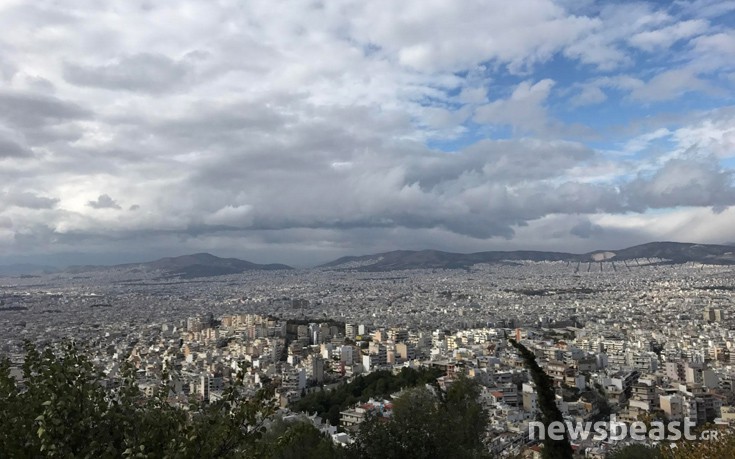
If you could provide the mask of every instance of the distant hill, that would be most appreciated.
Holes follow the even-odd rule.
[[[726,245],[717,245],[669,242],[655,242],[618,250],[601,250],[583,254],[537,251],[493,251],[470,253],[455,253],[432,250],[410,251],[401,250],[371,255],[343,257],[320,266],[321,268],[342,269],[354,269],[362,271],[385,271],[411,269],[459,269],[482,263],[509,263],[521,261],[538,261],[598,262],[640,260],[654,260],[658,263],[676,263],[697,262],[707,264],[735,264],[735,247]]]
[[[237,274],[250,271],[292,270],[292,267],[282,264],[259,264],[235,258],[222,258],[206,253],[199,253],[174,257],[168,257],[150,262],[108,266],[78,266],[67,268],[67,271],[76,273],[105,270],[143,270],[147,271],[156,270],[164,272],[168,276],[176,276],[184,278],[190,278],[209,277],[222,275]]]
[[[32,275],[52,273],[58,271],[58,268],[51,266],[31,264],[13,264],[9,265],[0,265],[0,276],[9,276]]]

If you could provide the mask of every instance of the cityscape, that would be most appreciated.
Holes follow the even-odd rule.
[[[0,459],[721,459],[735,459],[735,0],[209,0],[1,0],[0,5]]]
[[[160,270],[132,269],[128,266],[6,277],[1,280],[2,351],[14,364],[10,371],[20,377],[25,340],[40,347],[57,346],[72,339],[103,372],[105,384],[115,385],[126,361],[137,369],[136,380],[141,392],[151,395],[162,382],[168,384],[167,402],[184,408],[192,398],[208,402],[218,400],[238,372],[244,372],[244,388],[253,395],[269,381],[277,382],[272,394],[284,416],[301,416],[340,445],[352,443],[351,432],[374,410],[390,417],[390,397],[360,402],[341,411],[337,422],[297,408],[300,399],[316,391],[328,391],[359,376],[383,370],[395,373],[404,368],[440,368],[440,385],[449,386],[458,373],[468,375],[480,384],[482,405],[488,414],[487,449],[498,457],[515,457],[534,448],[528,424],[538,418],[537,391],[519,355],[506,341],[510,336],[533,351],[541,367],[552,378],[558,406],[565,420],[580,424],[613,412],[618,420],[632,422],[647,417],[725,426],[735,422],[735,323],[732,295],[735,286],[734,265],[672,264],[661,258],[630,263],[630,269],[577,269],[570,262],[526,261],[475,265],[468,269],[419,269],[373,272],[359,269],[365,265],[351,261],[322,268],[263,270],[211,277],[173,277]],[[591,439],[572,445],[588,457],[600,457],[629,443],[628,439],[596,441]]]

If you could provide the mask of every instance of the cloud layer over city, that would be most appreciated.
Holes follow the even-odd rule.
[[[735,104],[735,7],[732,2],[712,0],[668,3],[524,0],[275,2],[269,1],[111,1],[27,2],[10,0],[0,5],[0,262],[43,259],[102,262],[204,251],[262,261],[309,265],[343,255],[404,248],[467,251],[519,248],[582,251],[660,240],[722,243],[735,241]]]

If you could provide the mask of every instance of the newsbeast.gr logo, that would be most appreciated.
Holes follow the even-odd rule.
[[[566,433],[571,441],[584,441],[590,439],[596,441],[610,441],[628,440],[643,441],[647,440],[656,441],[678,441],[683,439],[691,441],[702,440],[714,440],[718,438],[719,430],[705,430],[696,434],[692,432],[697,424],[689,420],[664,422],[660,421],[654,421],[647,424],[640,421],[636,421],[629,424],[617,421],[616,416],[612,415],[609,421],[602,421],[581,423],[554,421],[545,426],[542,422],[536,421],[529,422],[529,436],[531,440],[544,440],[548,438],[555,441],[560,441],[564,439]]]

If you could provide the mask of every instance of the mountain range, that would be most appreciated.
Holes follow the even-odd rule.
[[[150,262],[105,266],[77,266],[69,267],[64,271],[77,273],[106,270],[118,270],[122,269],[129,270],[159,271],[168,277],[193,278],[208,277],[241,273],[251,271],[292,270],[292,267],[282,264],[259,264],[235,258],[221,258],[208,253],[195,254],[163,258]]]
[[[52,266],[24,263],[17,263],[19,264],[0,265],[0,277],[5,276],[14,276],[25,275],[34,273],[41,274],[46,274],[55,272],[59,270],[58,268]]]
[[[654,242],[618,250],[602,250],[580,254],[540,251],[491,251],[471,253],[456,253],[431,250],[412,251],[400,250],[371,255],[343,257],[320,266],[329,269],[354,269],[364,271],[385,271],[411,269],[454,269],[467,268],[478,263],[511,263],[521,261],[562,261],[578,263],[603,262],[624,262],[643,259],[655,260],[659,263],[679,264],[689,262],[724,265],[735,264],[735,247],[730,245],[720,245],[668,242]]]
[[[636,260],[645,260],[649,263],[679,264],[689,262],[722,265],[735,265],[735,246],[670,242],[653,242],[618,250],[601,250],[580,254],[545,251],[489,251],[470,253],[457,253],[434,250],[399,250],[376,254],[344,257],[319,266],[322,269],[353,269],[361,271],[385,271],[415,269],[465,269],[480,263],[514,263],[522,261],[560,261],[573,263],[626,262]],[[168,257],[149,262],[104,266],[91,265],[70,267],[63,269],[34,265],[22,265],[0,266],[0,276],[60,271],[74,273],[114,270],[141,271],[158,271],[165,277],[198,278],[258,271],[290,270],[294,268],[283,264],[259,264],[235,258],[221,258],[205,252],[175,257]]]

